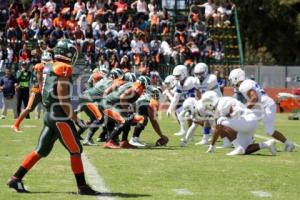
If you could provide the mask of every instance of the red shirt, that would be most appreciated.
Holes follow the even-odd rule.
[[[19,17],[18,19],[17,17],[17,22],[18,26],[22,29],[28,28],[29,24],[29,21],[25,19],[24,21],[22,18],[23,17]]]
[[[116,12],[119,13],[123,13],[127,10],[128,6],[127,3],[123,2],[116,2],[113,4],[117,7]]]

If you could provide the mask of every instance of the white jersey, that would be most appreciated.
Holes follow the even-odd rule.
[[[196,87],[196,83],[197,81],[195,77],[189,76],[184,81],[182,85],[178,82],[175,87],[176,87],[176,93],[179,94],[185,98],[191,97],[195,97]]]
[[[259,84],[252,80],[248,79],[244,81],[243,81],[239,87],[239,90],[245,98],[249,101],[248,92],[251,90],[257,91],[256,92],[259,98],[259,103],[262,103],[262,105],[264,108],[268,106],[269,105],[275,104],[274,100],[267,95],[265,91],[261,88]]]
[[[239,101],[232,97],[221,97],[218,102],[217,107],[215,113],[215,117],[217,118],[222,117],[226,117],[235,118],[239,117],[243,114],[247,112],[249,112],[253,113],[252,111],[246,108],[246,106]]]
[[[220,98],[222,95],[221,91],[218,84],[217,78],[214,74],[210,74],[201,82],[197,77],[196,80],[196,88],[200,90],[202,92],[200,93],[205,93],[207,91],[213,91],[217,93]]]

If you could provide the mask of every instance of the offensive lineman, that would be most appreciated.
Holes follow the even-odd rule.
[[[233,86],[238,89],[247,101],[247,108],[252,109],[258,118],[263,120],[265,131],[266,134],[280,141],[285,144],[285,151],[291,152],[295,149],[295,145],[286,138],[282,133],[275,129],[276,105],[273,99],[269,97],[265,91],[256,82],[245,77],[245,72],[241,69],[235,69],[230,72],[229,79]]]
[[[57,138],[65,148],[69,151],[70,155],[71,167],[76,179],[78,190],[78,194],[83,195],[97,195],[99,193],[86,184],[82,160],[81,159],[82,147],[75,126],[74,122],[79,126],[86,126],[85,122],[78,118],[73,111],[70,100],[72,70],[73,70],[72,64],[76,63],[77,55],[76,45],[71,40],[63,39],[57,43],[54,49],[54,54],[55,62],[48,64],[44,67],[43,74],[42,101],[46,109],[44,120],[44,125],[41,132],[37,147],[33,152],[26,156],[19,168],[7,183],[9,187],[14,189],[18,192],[23,193],[29,192],[25,188],[22,181],[23,178],[27,173],[42,157],[46,157],[51,151]]]

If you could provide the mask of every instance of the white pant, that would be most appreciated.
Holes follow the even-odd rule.
[[[225,120],[223,120],[220,124],[224,126],[229,127],[238,132],[236,140],[237,144],[241,146],[245,149],[251,144],[253,143],[253,139],[254,133],[255,132],[257,128],[258,122],[254,113],[247,113],[242,115],[238,118],[232,118],[234,119],[229,118]]]
[[[265,132],[266,134],[272,136],[275,130],[275,125],[276,109],[276,103],[268,105],[264,108],[265,114],[264,112],[264,117],[263,119]]]
[[[12,102],[13,106],[14,118],[17,118],[18,117],[17,110],[17,99],[15,94],[13,98],[7,98],[3,97],[2,102],[3,106],[1,115],[2,114],[4,116],[8,115],[7,114],[7,110],[10,102],[11,104]]]

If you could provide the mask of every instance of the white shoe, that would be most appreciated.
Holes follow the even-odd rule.
[[[245,150],[240,146],[238,146],[238,147],[234,149],[234,150],[229,153],[228,153],[225,155],[232,156],[237,155],[241,155],[245,154]]]
[[[271,139],[269,140],[265,142],[264,142],[271,153],[272,155],[276,155],[277,151],[275,145],[275,143],[276,145],[275,140]]]
[[[87,140],[86,138],[82,143],[83,145],[88,146],[96,146],[98,145],[94,143],[93,139]]]
[[[181,136],[181,137],[185,135],[185,134],[186,133],[181,131],[173,134],[176,136]]]
[[[285,150],[284,148],[285,152],[293,152],[295,148],[295,145],[293,143],[289,143],[285,145]]]
[[[203,136],[202,140],[197,143],[194,144],[197,145],[208,145],[209,143],[209,142],[208,138],[204,138]]]
[[[139,140],[139,137],[134,137],[130,139],[129,144],[130,144],[137,147],[144,147],[147,145],[145,143]]]
[[[186,147],[187,145],[187,141],[185,139],[181,139],[180,142],[180,146],[182,147]]]

